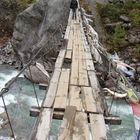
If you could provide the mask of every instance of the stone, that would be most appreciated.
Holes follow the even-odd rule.
[[[129,23],[130,21],[130,20],[126,15],[122,15],[118,18],[121,18],[119,19],[126,23]]]
[[[140,67],[139,65],[136,69],[137,73],[139,73],[140,75]]]
[[[30,73],[29,68],[26,69],[24,75],[24,76],[32,82],[37,84],[41,83],[44,84],[48,84],[49,82],[49,78],[41,71],[35,66],[33,65],[30,66],[31,74]]]
[[[64,1],[66,0],[39,0],[28,8],[18,15],[15,24],[14,32],[13,33],[12,44],[14,49],[17,53],[21,59],[24,64],[26,64],[30,59],[41,47],[44,48],[48,49],[56,44],[58,44],[62,37],[61,32],[61,26],[62,28],[66,27],[69,13],[70,0]],[[55,38],[55,43],[54,40],[54,36]],[[52,33],[56,32],[55,33],[55,34]]]
[[[133,44],[137,44],[140,43],[140,28],[139,27],[131,29],[128,33],[128,41]]]
[[[136,63],[140,61],[139,60],[134,58],[132,58],[132,62]]]
[[[128,30],[129,29],[133,26],[132,25],[131,23],[125,23],[121,25],[123,26],[121,27],[123,27]]]

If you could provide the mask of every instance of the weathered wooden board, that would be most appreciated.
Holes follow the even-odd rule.
[[[72,106],[67,106],[64,114],[63,121],[59,130],[61,131],[59,131],[58,140],[71,140],[71,135],[73,134],[71,134],[73,126],[74,118],[75,120],[76,111],[76,107]]]
[[[90,84],[92,88],[93,92],[93,95],[97,105],[97,112],[102,113],[103,113],[102,104],[101,106],[102,102],[101,104],[101,99],[99,95],[100,89],[99,90],[99,85],[97,77],[95,71],[88,71],[89,78]]]
[[[48,89],[45,99],[43,103],[43,107],[47,107],[48,108],[52,107],[53,103],[54,102],[57,89],[60,75],[61,71],[61,69],[57,68],[56,68],[51,79]]]
[[[72,51],[71,50],[67,50],[66,53],[65,59],[71,60],[72,58]]]
[[[37,128],[37,132],[35,136],[33,136],[34,138],[32,139],[39,140],[48,140],[48,138],[51,126],[52,114],[52,110],[50,109],[45,109],[47,108],[43,109],[43,111],[42,111],[38,127]]]
[[[55,100],[54,105],[54,109],[64,110],[66,108],[67,102],[68,88],[69,83],[70,69],[62,69],[60,78],[57,91]]]
[[[78,62],[79,64],[78,57],[79,53],[78,52],[78,47],[76,44],[73,49],[73,53],[72,62],[71,74],[70,83],[72,85],[78,85],[78,64],[79,66]]]
[[[81,88],[77,86],[70,86],[69,97],[69,105],[72,106],[76,106],[76,107],[78,111],[82,111],[82,103],[80,98],[80,94]]]
[[[90,133],[88,125],[87,116],[87,114],[82,112],[77,112],[76,115],[74,123],[73,131],[72,140],[90,140]]]
[[[99,85],[97,77],[95,71],[88,71],[88,74],[91,87],[97,92],[101,91],[99,89]]]
[[[71,29],[70,31],[68,43],[67,48],[67,50],[72,50],[73,48],[73,30]]]
[[[66,51],[67,50],[60,50],[59,54],[55,63],[55,68],[62,68],[63,63]]]
[[[85,101],[86,106],[85,104],[86,109],[84,109],[88,112],[97,113],[96,102],[94,99],[92,91],[92,88],[90,87],[81,87],[82,95],[83,93],[82,97],[84,98],[83,101],[84,103]]]
[[[91,114],[89,115],[90,119],[90,123],[91,127],[92,138],[95,140],[107,140],[106,132],[106,128],[104,118],[102,114]]]
[[[68,39],[69,37],[70,30],[70,26],[67,26],[65,34],[64,39]]]
[[[86,59],[87,70],[90,71],[95,71],[95,66],[94,68],[93,60]]]
[[[77,42],[79,43],[79,85],[84,86],[89,86],[89,82],[87,72],[86,64],[85,55],[84,48],[82,42],[81,36],[80,29],[77,31],[78,37],[79,37]],[[80,28],[80,26],[77,27]]]
[[[89,86],[89,83],[87,71],[85,59],[79,59],[79,85],[82,86]]]

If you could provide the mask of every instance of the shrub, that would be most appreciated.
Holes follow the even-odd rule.
[[[132,9],[130,13],[129,11],[129,16],[131,19],[133,27],[134,26],[140,26],[140,10],[138,9],[133,9],[133,11]]]

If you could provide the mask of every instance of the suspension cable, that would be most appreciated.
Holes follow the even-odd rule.
[[[111,105],[110,105],[108,113],[110,114],[112,106],[114,102],[115,96],[115,94],[117,90],[119,80],[119,76],[118,76],[115,87],[114,94],[113,99],[112,97]]]
[[[37,93],[35,88],[35,84],[32,82],[31,82],[33,87],[34,92],[36,99],[38,107],[40,107],[38,98]],[[33,79],[30,67],[29,65],[28,69],[29,67],[29,71],[31,79],[33,82]]]
[[[10,127],[12,135],[12,136],[14,139],[15,140],[16,140],[13,128],[11,122],[8,112],[5,102],[3,95],[1,96],[4,106],[7,117]]]
[[[14,77],[16,78],[14,78],[10,81],[9,82],[9,83],[5,85],[5,89],[9,89],[10,87],[17,79],[24,71],[24,70],[28,68],[28,66],[32,65],[31,64],[36,58],[39,54],[44,48],[45,45],[39,49],[36,53],[30,60],[23,68],[24,69],[20,69],[22,70],[17,74],[18,75]],[[59,25],[59,27],[55,30],[47,41],[46,44],[48,43],[51,38],[53,38],[54,34],[58,31],[56,30],[59,30],[61,25]],[[1,90],[0,93],[0,97],[5,93],[4,90]],[[54,47],[50,47],[48,50],[48,53],[52,48]]]

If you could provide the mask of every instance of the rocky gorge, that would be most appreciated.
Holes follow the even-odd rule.
[[[48,63],[51,61],[50,57],[54,57],[57,55],[57,51],[60,49],[62,42],[61,44],[63,37],[63,31],[64,31],[67,24],[67,21],[69,13],[70,0],[66,1],[62,0],[56,1],[58,0],[39,0],[28,6],[28,8],[21,12],[17,14],[17,15],[13,29],[13,34],[11,40],[6,44],[0,49],[0,63],[3,64],[7,64],[14,65],[16,69],[17,68],[21,69],[23,65],[25,65],[35,54],[40,48],[43,48],[41,52],[38,57],[39,61]]]

